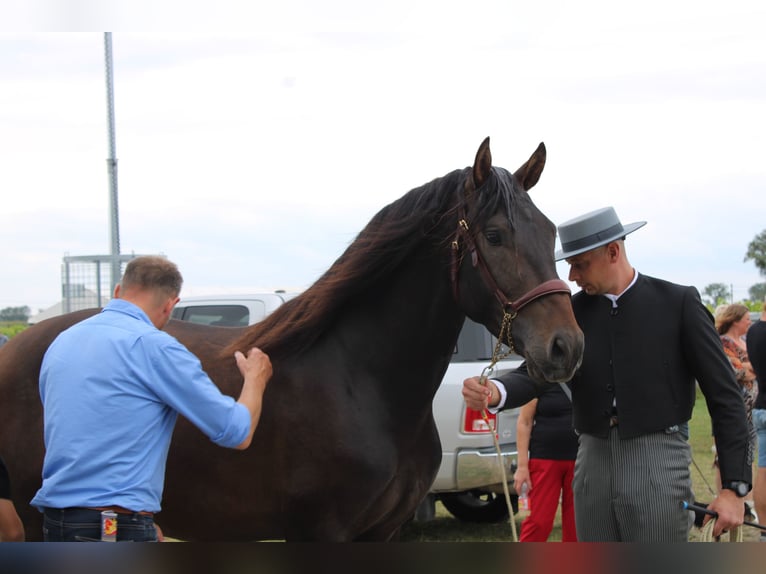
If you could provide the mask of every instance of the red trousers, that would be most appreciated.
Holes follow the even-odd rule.
[[[522,521],[520,538],[520,542],[546,542],[551,532],[558,505],[560,498],[562,503],[562,542],[577,542],[574,512],[572,485],[575,461],[569,460],[529,459],[529,466],[531,486],[529,493],[530,514]]]

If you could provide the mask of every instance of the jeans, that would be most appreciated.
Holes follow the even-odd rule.
[[[760,469],[766,467],[766,409],[753,409],[752,414],[753,422],[757,436],[758,450],[758,458],[757,465]]]
[[[101,511],[84,508],[70,508],[62,509],[44,508],[43,534],[45,542],[84,542],[101,540]],[[157,533],[152,516],[142,515],[134,512],[133,514],[117,514],[117,541],[158,542]]]

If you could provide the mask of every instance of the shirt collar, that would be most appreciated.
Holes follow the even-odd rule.
[[[613,308],[617,307],[617,300],[629,290],[636,282],[638,277],[638,273],[637,273],[634,268],[633,273],[633,278],[629,285],[619,294],[616,295],[607,293],[603,295],[609,299],[612,303]]]
[[[153,324],[146,313],[139,307],[133,303],[130,302],[123,299],[116,299],[111,299],[103,309],[102,312],[109,311],[114,311],[133,317],[151,325]]]

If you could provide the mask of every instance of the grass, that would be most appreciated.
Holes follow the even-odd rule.
[[[513,541],[511,525],[508,520],[494,524],[479,524],[463,522],[454,518],[441,504],[437,502],[435,519],[427,522],[409,522],[402,529],[400,540],[404,542],[426,542],[430,541],[453,542],[468,542]],[[693,463],[690,469],[694,493],[698,501],[710,502],[715,496],[715,473],[712,465],[714,456],[711,448],[713,444],[709,414],[702,394],[698,392],[692,419],[689,425]],[[549,541],[561,541],[560,511],[556,517]],[[744,527],[744,541],[756,541],[760,533],[756,528]],[[690,541],[699,541],[699,531],[695,527],[690,534]],[[517,516],[515,521],[517,536],[520,531],[521,518]]]
[[[28,327],[29,324],[15,321],[0,321],[0,334],[6,335],[9,339],[13,337]]]

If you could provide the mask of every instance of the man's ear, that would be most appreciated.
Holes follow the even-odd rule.
[[[614,262],[618,259],[620,251],[622,247],[619,241],[611,241],[607,246],[607,252],[610,262]]]
[[[181,297],[175,296],[177,297],[170,298],[167,300],[165,305],[164,312],[169,316],[172,312],[175,306],[179,301]]]

